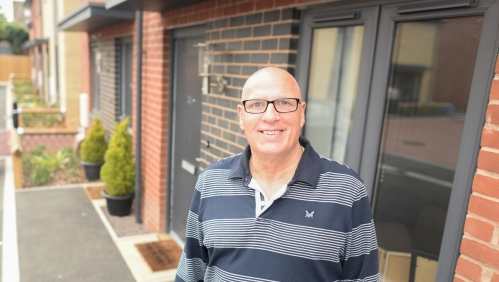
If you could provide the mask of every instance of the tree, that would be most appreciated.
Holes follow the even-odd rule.
[[[6,18],[2,11],[1,6],[0,7],[0,41],[4,40],[8,41],[14,54],[22,54],[22,44],[29,39],[29,35],[24,25],[19,23],[9,23]]]

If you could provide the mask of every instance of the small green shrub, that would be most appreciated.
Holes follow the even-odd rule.
[[[134,192],[135,186],[135,165],[132,153],[132,140],[128,131],[129,117],[128,117],[118,123],[115,123],[115,130],[109,142],[109,148],[106,152],[105,157],[106,161],[104,165],[102,166],[100,175],[101,179],[106,185],[106,194],[113,196],[119,196],[128,195]]]
[[[23,155],[22,159],[23,165],[23,173],[25,177],[29,177],[30,181],[35,185],[38,186],[52,180],[56,171],[60,169],[68,170],[70,174],[65,174],[74,178],[77,176],[79,164],[72,147],[65,147],[54,153],[47,151],[45,145],[40,145],[28,153]]]
[[[90,129],[88,135],[82,143],[81,148],[81,158],[83,161],[97,163],[102,163],[104,160],[104,158],[108,145],[105,139],[106,131],[101,123],[99,118],[95,117],[93,121]]]

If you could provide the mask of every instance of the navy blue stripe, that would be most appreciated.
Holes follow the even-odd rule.
[[[199,219],[200,222],[216,219],[220,219],[225,218],[225,219],[246,218],[255,218],[255,201],[254,197],[250,196],[234,196],[230,197],[224,196],[219,197],[211,197],[203,199],[200,206]]]
[[[317,263],[316,261],[264,251],[256,249],[221,249],[219,248],[215,250],[209,249],[209,253],[215,258],[209,262],[209,266],[223,266],[226,271],[243,275],[255,277],[264,277],[267,279],[281,281],[331,281],[330,273],[341,273],[341,268],[339,264],[330,262],[325,262]]]
[[[201,247],[198,240],[194,238],[187,237],[185,241],[184,250],[187,258],[189,259],[196,258],[200,258],[204,263],[208,263],[208,252],[207,248],[203,247]]]

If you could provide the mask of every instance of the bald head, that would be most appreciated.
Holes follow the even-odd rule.
[[[288,94],[287,98],[297,98],[301,99],[301,93],[298,85],[296,81],[293,76],[286,71],[279,68],[273,67],[267,67],[256,72],[249,77],[244,86],[242,91],[242,95],[241,99],[244,100],[249,99],[252,93],[258,92],[279,91],[284,91]]]

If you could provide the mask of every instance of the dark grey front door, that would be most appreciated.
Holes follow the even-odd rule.
[[[172,140],[171,176],[170,183],[171,194],[170,209],[170,232],[185,241],[185,228],[191,200],[198,174],[198,160],[200,149],[200,141],[202,102],[201,92],[202,80],[198,75],[198,62],[197,49],[194,45],[204,41],[204,33],[202,29],[191,28],[174,31],[173,85]]]

